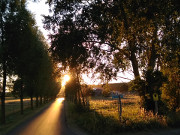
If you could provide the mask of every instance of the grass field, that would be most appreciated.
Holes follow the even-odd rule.
[[[106,117],[107,116],[113,117],[113,118],[118,120],[119,119],[118,104],[118,99],[106,98],[91,98],[90,103],[90,109],[93,110],[94,110]],[[129,96],[126,96],[121,100],[122,104],[122,117],[125,119],[132,118],[130,119],[135,119],[137,118],[137,114],[141,114],[140,116],[142,116],[142,114],[141,112],[139,108],[140,108],[139,102],[140,100],[139,96],[131,95],[132,96],[128,95]]]
[[[5,112],[7,117],[9,115],[20,111],[20,99],[15,98],[11,97],[6,97],[5,104]],[[30,108],[31,104],[30,106],[30,99],[29,98],[27,99],[23,99],[24,102],[23,103],[24,109],[29,108]],[[35,104],[35,99],[34,101],[34,106]],[[1,112],[1,107],[0,110]]]
[[[144,123],[149,124],[147,123],[157,122],[161,125],[158,126],[167,126],[166,119],[164,116],[156,116],[151,112],[145,112],[142,108],[141,110],[139,102],[140,102],[140,97],[135,95],[127,95],[121,100],[122,104],[122,121],[120,121],[126,125],[129,125],[139,123]],[[102,99],[92,98],[90,101],[90,109],[93,110],[94,110],[105,117],[111,117],[116,120],[118,121],[119,119],[118,104],[118,100],[116,99],[106,98]]]
[[[172,127],[176,127],[180,126],[180,115],[177,111],[177,115],[173,114],[168,116],[153,115],[153,113],[151,112],[146,112],[142,109],[140,107],[139,100],[140,102],[140,97],[135,95],[125,95],[123,99],[122,100],[122,118],[121,123],[119,119],[118,105],[118,101],[119,100],[110,98],[96,97],[90,98],[90,111],[85,112],[83,113],[79,113],[75,111],[75,106],[71,103],[69,103],[68,112],[67,117],[71,119],[70,121],[75,124],[87,131],[91,134],[96,134],[100,135],[101,134],[105,135],[112,134],[116,134],[120,132],[135,131],[141,131],[155,129],[159,129]]]

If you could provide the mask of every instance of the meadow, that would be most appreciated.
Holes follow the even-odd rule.
[[[157,116],[152,113],[154,112],[147,112],[142,108],[140,106],[140,97],[136,95],[126,95],[125,97],[121,99],[122,105],[122,120],[121,122],[127,125],[132,124],[146,122],[146,123],[154,121],[157,121],[161,124],[165,126],[166,124],[166,123],[165,119],[161,116]],[[102,98],[91,98],[90,103],[90,109],[95,111],[101,114],[105,117],[110,117],[118,121],[120,118],[119,119],[118,104],[118,99],[106,98],[100,97]]]
[[[5,115],[7,116],[17,112],[20,112],[20,99],[19,99],[12,97],[6,97],[5,106],[5,112],[6,114]],[[31,107],[30,100],[31,99],[26,98],[28,99],[23,99],[23,103],[24,109],[30,108]],[[34,104],[35,107],[35,99],[33,104]],[[1,107],[0,110],[1,112]]]
[[[172,113],[171,113],[167,115],[155,115],[151,112],[147,112],[142,108],[140,106],[140,97],[136,95],[128,94],[124,96],[125,97],[121,100],[122,102],[122,114],[121,121],[120,121],[118,109],[118,101],[117,99],[113,99],[110,97],[107,98],[103,97],[93,97],[89,98],[89,100],[90,110],[82,113],[77,111],[75,106],[71,103],[68,103],[68,111],[67,116],[70,120],[69,119],[69,123],[74,123],[74,125],[77,125],[83,129],[91,134],[101,134],[105,135],[112,134],[116,134],[129,131],[132,132],[138,131],[142,131],[156,129],[162,129],[175,127],[179,127],[180,125],[180,112],[176,112],[176,114]]]

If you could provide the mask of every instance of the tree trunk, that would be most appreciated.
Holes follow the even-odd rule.
[[[134,76],[135,78],[140,77],[138,66],[138,62],[134,52],[131,52],[131,54],[130,59],[132,64]]]
[[[156,53],[155,46],[153,43],[151,48],[150,52],[151,51],[149,60],[148,65],[148,69],[150,69],[154,70],[156,58],[157,58]]]
[[[23,81],[21,77],[21,83],[20,96],[20,102],[21,110],[21,114],[24,114],[23,101]]]
[[[33,107],[33,95],[31,95],[31,110],[35,109]]]
[[[133,39],[134,41],[129,41],[130,53],[130,58],[129,58],[132,64],[134,76],[135,78],[140,77],[138,66],[138,63],[135,53],[133,46],[135,46],[135,36],[133,34]],[[123,4],[124,6],[123,1],[119,1],[121,2],[120,7],[122,14],[122,15],[124,22],[124,26],[126,31],[125,33],[127,36],[128,38],[129,29],[129,25],[127,16],[125,12],[125,10],[123,6]]]
[[[132,64],[133,71],[134,75],[135,78],[140,77],[138,63],[135,53],[136,50],[135,45],[135,37],[133,34],[133,38],[132,41],[129,41],[129,46],[130,54],[130,58],[129,58]]]
[[[39,105],[38,101],[39,102],[38,100],[38,96],[36,96],[36,107],[40,106]]]
[[[1,12],[1,19],[0,17],[1,21],[1,43],[3,50],[3,54],[2,53],[3,57],[1,58],[3,58],[2,62],[3,70],[3,88],[1,96],[1,114],[2,124],[5,124],[6,123],[5,114],[5,95],[6,85],[7,71],[7,65],[6,56],[6,52],[4,52],[5,51],[4,48],[4,32],[3,19],[2,10]],[[1,0],[1,4],[2,2],[2,0]]]
[[[7,72],[7,68],[5,60],[3,63],[3,90],[1,96],[1,112],[2,110],[1,114],[2,118],[1,117],[2,121],[2,124],[5,124],[6,123],[5,114],[5,94],[6,84]]]
[[[80,90],[82,98],[83,107],[85,107],[85,104],[84,95],[81,89]]]
[[[44,105],[47,101],[46,100],[46,96],[44,96],[43,104],[44,102]]]
[[[154,24],[155,29],[153,33],[153,38],[152,45],[150,49],[150,55],[148,63],[148,69],[154,70],[155,64],[157,57],[157,55],[155,45],[157,41],[157,32],[158,30],[156,24]]]
[[[42,105],[43,99],[42,94],[40,97],[40,105]]]

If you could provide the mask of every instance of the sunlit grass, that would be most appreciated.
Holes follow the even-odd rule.
[[[155,128],[162,127],[166,127],[167,125],[167,117],[165,116],[157,116],[152,113],[154,112],[147,112],[143,109],[140,106],[140,97],[135,95],[127,95],[121,100],[122,102],[122,119],[121,124],[123,124],[125,126],[129,126],[132,128],[141,128],[150,126],[152,124],[153,126],[157,125],[157,127]],[[118,107],[118,100],[116,99],[106,98],[100,99],[92,98],[90,101],[90,109],[91,109],[97,112],[101,115],[102,115],[106,118],[112,118],[116,121],[118,121],[120,120],[119,116]]]
[[[118,100],[116,99],[107,98],[105,99],[95,99],[95,98],[90,100],[90,109],[96,110],[97,112],[101,113],[105,116],[115,117],[113,118],[118,119],[119,119],[118,106]],[[140,112],[140,107],[139,103],[140,99],[138,96],[135,96],[131,97],[127,96],[123,99],[122,100],[122,116],[124,119],[129,118],[136,119],[137,117],[141,117]]]
[[[6,97],[5,108],[5,112],[6,114],[4,115],[8,116],[9,115],[20,111],[20,99],[17,99],[12,97],[8,97],[7,99]],[[24,109],[30,108],[31,106],[30,99],[26,98],[28,99],[24,98],[26,99],[23,99],[23,105]],[[35,104],[35,99],[33,102],[34,106]],[[1,112],[1,107],[0,110]]]
[[[154,129],[167,128],[176,127],[179,125],[180,119],[180,115],[178,118],[176,114],[172,114],[171,116],[163,115],[155,115],[151,112],[146,111],[140,107],[140,97],[135,95],[126,95],[122,101],[122,117],[121,121],[120,121],[118,109],[118,100],[116,99],[100,97],[92,97],[89,102],[90,104],[90,110],[82,113],[77,112],[77,107],[72,103],[68,103],[68,111],[67,115],[70,122],[74,123],[87,131],[91,134],[104,135],[114,134],[122,132],[131,131],[135,131],[150,130]]]

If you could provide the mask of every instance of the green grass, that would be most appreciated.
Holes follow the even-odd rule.
[[[11,102],[13,103],[8,103],[5,105],[5,109],[6,115],[7,117],[9,115],[20,111],[20,103],[18,102]],[[30,101],[25,101],[23,104],[24,109],[30,108]]]
[[[152,112],[146,112],[142,109],[140,109],[140,107],[139,103],[140,99],[139,96],[131,95],[131,96],[129,95],[122,99],[122,122],[126,124],[127,125],[132,124],[143,123],[148,124],[148,122],[158,121],[161,123],[159,124],[164,124],[163,126],[167,125],[166,124],[163,117],[155,116],[154,116]],[[119,120],[118,104],[118,100],[117,99],[113,99],[113,100],[109,98],[110,99],[106,98],[108,99],[91,99],[90,102],[90,109],[95,111],[101,114],[105,117],[112,117],[116,120]]]
[[[5,113],[7,113],[4,115],[8,116],[9,115],[17,112],[20,111],[20,99],[15,98],[11,97],[6,97],[5,109]],[[24,109],[30,108],[31,107],[30,103],[30,99],[24,99],[23,105],[24,107]],[[35,105],[35,99],[33,104]],[[1,107],[0,110],[1,112]]]
[[[70,123],[73,123],[77,125],[85,130],[91,134],[96,134],[100,135],[101,134],[105,135],[112,134],[116,134],[120,132],[124,132],[131,131],[131,132],[138,131],[155,129],[159,129],[173,127],[178,127],[180,123],[180,114],[178,113],[165,116],[157,116],[152,114],[154,113],[150,112],[146,112],[142,109],[140,109],[140,107],[139,103],[140,99],[138,96],[132,95],[128,95],[123,99],[122,100],[122,121],[120,122],[119,118],[118,107],[118,103],[117,99],[112,100],[111,98],[91,98],[90,101],[90,111],[85,112],[81,113],[76,110],[76,108],[74,104],[70,103],[68,103],[68,107],[67,118],[69,119]]]

